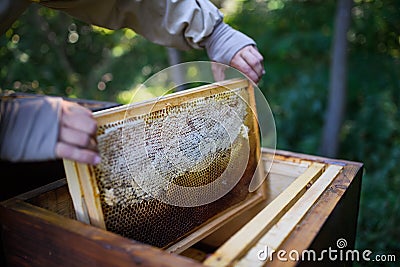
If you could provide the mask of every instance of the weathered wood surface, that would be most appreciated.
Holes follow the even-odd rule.
[[[363,164],[359,162],[327,158],[299,153],[284,151],[276,151],[281,156],[292,158],[299,158],[316,162],[339,165],[343,167],[342,171],[340,172],[329,187],[324,192],[318,200],[310,209],[306,215],[286,239],[279,249],[286,251],[296,250],[300,252],[307,249],[321,247],[326,250],[328,246],[335,247],[337,238],[345,237],[349,244],[346,248],[350,249],[354,248],[357,223],[357,218],[359,206],[361,180],[363,172]],[[286,262],[275,260],[267,264],[268,267],[286,266],[321,266],[319,262]],[[337,266],[337,262],[332,261],[324,264],[324,266]],[[323,236],[325,244],[314,244],[314,240],[323,243],[319,236]],[[347,262],[342,266],[351,266],[351,263]]]
[[[243,258],[239,260],[237,266],[249,266],[249,262],[253,266],[262,266],[265,264],[257,258],[259,251],[265,251],[265,255],[261,255],[266,257],[266,261],[276,256],[276,253],[281,245],[294,229],[312,206],[336,177],[338,173],[342,170],[342,166],[334,165],[329,165],[326,170],[299,199],[279,220],[267,233],[260,238],[257,242],[246,254]]]
[[[5,253],[9,266],[106,266],[147,266],[151,267],[158,266],[202,266],[193,260],[163,251],[122,237],[107,231],[73,220],[60,216],[52,212],[29,204],[20,200],[16,200],[0,206],[0,215],[2,236]]]
[[[78,170],[76,169],[76,165],[74,161],[68,160],[63,160],[63,163],[66,174],[67,184],[72,200],[76,217],[79,221],[90,224],[89,214],[87,210],[86,204],[84,200],[84,195],[82,187],[78,177]]]
[[[72,208],[72,204],[66,200],[67,193],[65,179],[1,203],[0,216],[2,242],[7,259],[10,266],[58,266],[62,265],[70,266],[204,266],[204,263],[200,263],[187,258],[136,242],[104,230],[76,221],[68,210]],[[342,168],[341,172],[336,176],[328,187],[303,215],[300,220],[280,244],[278,248],[287,251],[295,250],[300,251],[311,248],[327,248],[327,246],[335,246],[335,240],[339,237],[345,237],[348,242],[348,248],[354,247],[355,234],[357,219],[360,187],[363,167],[362,163],[332,159],[278,150],[276,154],[277,162],[284,162],[309,168],[313,164],[332,165]],[[239,257],[235,256],[232,263],[233,267],[252,247],[247,246],[251,239],[250,235],[243,240],[239,240],[237,246],[241,251],[243,246],[247,247]],[[260,263],[269,266],[295,266],[304,263],[275,261]],[[263,148],[263,159],[267,158],[268,150]],[[258,239],[262,238],[266,233],[261,232]],[[279,168],[275,168],[276,176],[280,172]],[[260,224],[260,227],[266,229],[266,224]],[[293,179],[289,176],[280,175],[284,178]],[[310,266],[310,262],[305,262],[305,266]],[[284,218],[284,211],[279,218]],[[343,226],[338,229],[337,224]],[[295,207],[296,202],[290,206]]]
[[[199,228],[191,234],[182,239],[166,249],[166,251],[173,253],[181,253],[186,249],[209,235],[214,232],[225,224],[230,220],[242,215],[243,211],[250,209],[262,201],[263,199],[261,195],[253,195],[239,205],[229,208],[225,211],[218,215],[218,217],[212,219],[202,227]]]
[[[324,164],[316,163],[312,163],[310,167],[301,175],[284,191],[260,212],[247,224],[243,227],[223,245],[210,257],[204,262],[208,266],[227,266],[232,264],[243,255],[280,219],[288,209],[289,210],[304,193],[309,185],[313,183],[321,174],[325,166]]]
[[[276,151],[277,158],[297,162],[306,161],[317,162],[342,166],[342,170],[307,213],[304,217],[282,244],[279,248],[280,249],[288,252],[294,250],[301,252],[307,249],[315,249],[317,252],[330,246],[335,247],[337,238],[346,238],[348,244],[347,249],[354,249],[361,187],[361,183],[363,172],[363,163],[338,159],[334,159],[281,150]],[[337,266],[338,263],[334,261],[322,262],[301,262],[291,261],[285,262],[274,259],[272,262],[264,262],[264,265],[269,267],[284,266],[322,266]],[[343,262],[343,266],[352,266],[350,262]],[[264,154],[268,153],[269,149],[262,149]]]

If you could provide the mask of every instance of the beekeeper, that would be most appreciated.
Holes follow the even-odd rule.
[[[46,7],[62,11],[84,22],[111,29],[130,28],[150,41],[164,46],[173,47],[183,50],[194,49],[206,49],[210,60],[226,64],[238,69],[246,75],[256,83],[260,80],[264,73],[263,58],[256,48],[256,43],[252,39],[223,22],[223,15],[210,1],[204,0],[76,0],[45,0],[41,1],[15,0],[1,0],[0,5],[0,31],[3,35],[12,24],[28,7],[33,1]],[[97,124],[89,110],[77,104],[65,101],[60,98],[47,96],[38,98],[18,99],[3,99],[0,103],[0,159],[14,161],[39,161],[60,158],[66,158],[89,164],[96,164],[100,162],[95,136]]]

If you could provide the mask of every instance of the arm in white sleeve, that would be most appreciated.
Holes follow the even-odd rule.
[[[154,43],[184,50],[206,48],[209,58],[225,64],[229,64],[233,56],[242,48],[248,45],[255,45],[254,41],[244,34],[233,29],[223,22],[223,14],[208,0],[108,0],[53,0],[51,1],[40,1],[41,5],[66,12],[72,16],[88,23],[113,29],[130,28]],[[1,0],[0,5],[0,32],[4,32],[25,9],[30,2],[26,0]]]
[[[208,0],[115,0],[82,0],[68,1],[62,0],[60,1],[43,1],[41,4],[51,8],[62,10],[75,17],[88,23],[113,29],[126,28],[130,28],[147,39],[155,43],[166,46],[173,47],[183,50],[206,48],[208,55],[211,60],[217,61],[225,64],[229,64],[233,56],[243,47],[249,45],[255,45],[255,42],[250,38],[242,33],[235,30],[223,22],[223,14]]]
[[[55,159],[55,148],[58,136],[62,98],[50,97],[37,97],[35,98],[16,99],[8,98],[3,98],[0,102],[0,159],[16,162],[19,161],[34,161]]]
[[[256,45],[253,39],[242,33],[232,28],[228,25],[222,22],[216,25],[211,35],[206,38],[204,42],[209,58],[212,60],[229,65],[234,55],[241,49],[246,46],[251,45]]]

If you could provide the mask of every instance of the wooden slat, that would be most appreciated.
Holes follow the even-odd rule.
[[[267,187],[263,184],[265,176],[265,165],[262,158],[261,149],[261,145],[260,130],[257,109],[254,88],[251,83],[248,83],[249,102],[248,104],[251,111],[252,118],[253,122],[251,124],[253,128],[251,133],[250,133],[253,138],[253,143],[252,145],[255,150],[255,155],[254,159],[257,165],[251,181],[249,187],[249,191],[252,192],[257,191],[262,193],[264,198],[268,197],[267,196]]]
[[[320,197],[321,195],[336,177],[343,167],[336,165],[330,165],[322,175],[318,179],[304,194],[282,217],[257,243],[254,249],[250,250],[240,261],[244,263],[239,263],[239,266],[248,261],[254,261],[252,266],[262,266],[267,262],[259,261],[258,258],[258,251],[267,249],[270,253],[278,251],[278,249],[283,242],[290,234],[304,216]],[[267,259],[270,257],[268,254]]]
[[[362,166],[362,163],[351,161],[340,159],[333,159],[320,156],[311,155],[302,153],[286,151],[284,150],[272,150],[269,148],[262,147],[264,148],[261,148],[262,154],[265,159],[271,158],[271,154],[275,154],[274,160],[276,159],[280,159],[298,163],[309,162],[318,162],[326,164],[341,165],[341,166],[352,165]]]
[[[274,160],[271,165],[271,161],[269,160],[264,161],[265,165],[269,166],[270,164],[271,166],[269,173],[271,173],[292,177],[297,177],[306,171],[306,170],[309,166],[311,164],[306,162],[300,163],[292,162],[279,159],[274,159]]]
[[[337,239],[345,237],[348,242],[346,249],[350,249],[354,248],[354,243],[356,230],[358,209],[360,192],[360,188],[363,170],[363,163],[341,160],[334,160],[327,158],[310,155],[281,151],[280,154],[291,157],[295,157],[322,162],[335,162],[335,164],[343,167],[342,171],[336,177],[328,189],[324,191],[320,198],[304,217],[300,224],[293,230],[288,238],[283,243],[280,248],[285,251],[290,251],[294,250],[301,251],[309,249],[313,242],[321,235],[324,240],[324,244],[319,244],[319,249],[325,249],[330,246],[334,246]],[[270,267],[291,267],[298,266],[298,262],[292,261],[286,262],[275,260],[267,264]],[[337,262],[322,262],[323,266],[337,266]],[[347,223],[353,225],[354,229],[348,229]],[[345,203],[346,196],[350,197]],[[329,222],[334,220],[336,224]],[[347,211],[347,215],[342,213]],[[328,223],[330,226],[325,228]],[[338,224],[342,227],[337,228]],[[322,235],[321,231],[325,232]]]
[[[159,249],[133,241],[112,233],[56,214],[47,210],[29,204],[18,199],[0,205],[0,214],[2,241],[7,262],[9,266],[50,267],[69,266],[73,267],[84,266],[112,267],[133,266],[149,267],[158,266],[178,266],[201,267],[201,264],[190,259],[168,253]]]
[[[53,190],[67,184],[67,183],[66,179],[61,179],[56,181],[55,181],[37,188],[33,190],[23,193],[15,197],[16,198],[22,200],[27,200],[38,196],[39,195]],[[7,202],[7,201],[8,200],[4,201]]]
[[[68,185],[69,190],[72,200],[74,207],[75,213],[78,220],[85,223],[90,224],[90,220],[88,212],[84,198],[84,194],[82,190],[78,175],[78,171],[77,171],[75,162],[70,160],[63,160],[64,167],[66,174]]]
[[[285,190],[287,189],[287,187],[298,177],[292,177],[273,173],[269,173],[266,182],[267,185],[269,190],[268,191],[267,204],[271,202]]]
[[[99,192],[95,178],[92,174],[91,168],[89,165],[78,163],[76,163],[77,172],[78,174],[81,187],[84,197],[85,206],[87,209],[87,213],[89,214],[90,224],[101,228],[106,229],[102,210],[101,201],[99,196]]]
[[[242,79],[233,79],[231,80],[223,81],[221,82],[202,86],[182,91],[154,99],[152,99],[138,103],[130,104],[96,112],[92,115],[97,119],[99,125],[102,125],[122,120],[126,118],[147,114],[151,111],[157,111],[165,108],[169,106],[176,106],[195,98],[205,97],[234,89],[248,87],[249,83],[248,80]]]
[[[260,212],[264,207],[270,203],[292,183],[296,178],[307,170],[311,163],[307,161],[301,162],[286,161],[283,159],[279,159],[279,154],[277,154],[277,160],[276,160],[267,174],[268,176],[264,184],[260,189],[265,191],[264,199],[261,203],[247,211],[238,217],[230,221],[226,226],[219,229],[201,241],[201,242],[210,246],[219,247],[225,242],[242,227]],[[268,166],[270,166],[272,158],[265,152],[261,153],[262,162],[267,165],[265,162],[269,160]],[[265,173],[268,168],[264,168]],[[258,189],[257,192],[261,192]]]
[[[74,209],[71,197],[69,193],[68,186],[64,185],[59,187],[55,189],[41,194],[35,197],[31,198],[25,201],[33,205],[40,207],[71,219],[76,219],[76,215]]]
[[[325,165],[318,163],[314,163],[283,192],[266,207],[261,212],[242,228],[233,236],[211,256],[204,262],[206,266],[227,266],[245,254],[247,250],[279,220],[287,210],[291,208],[296,201],[303,195],[309,185],[315,181],[323,172]]]
[[[221,214],[217,214],[216,218],[213,218],[207,223],[202,227],[198,229],[193,233],[189,235],[180,241],[167,248],[166,247],[166,251],[173,253],[180,253],[189,247],[206,237],[211,233],[217,230],[222,226],[228,221],[233,219],[240,215],[243,211],[249,209],[263,200],[262,195],[255,194],[246,200],[233,207],[229,208]]]

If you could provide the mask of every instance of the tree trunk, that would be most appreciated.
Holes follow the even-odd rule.
[[[335,30],[333,42],[333,46],[331,59],[330,76],[328,105],[322,137],[322,141],[320,149],[320,153],[324,156],[331,157],[336,157],[338,152],[340,131],[345,112],[347,73],[347,48],[348,44],[347,39],[347,33],[349,29],[351,18],[352,0],[339,0],[338,2],[335,20]]]
[[[181,72],[179,68],[176,68],[172,69],[172,78],[174,82],[177,86],[175,87],[175,91],[180,91],[185,89],[184,85],[185,81],[184,73]],[[181,63],[181,53],[178,49],[167,47],[169,65],[171,66],[176,65]]]

